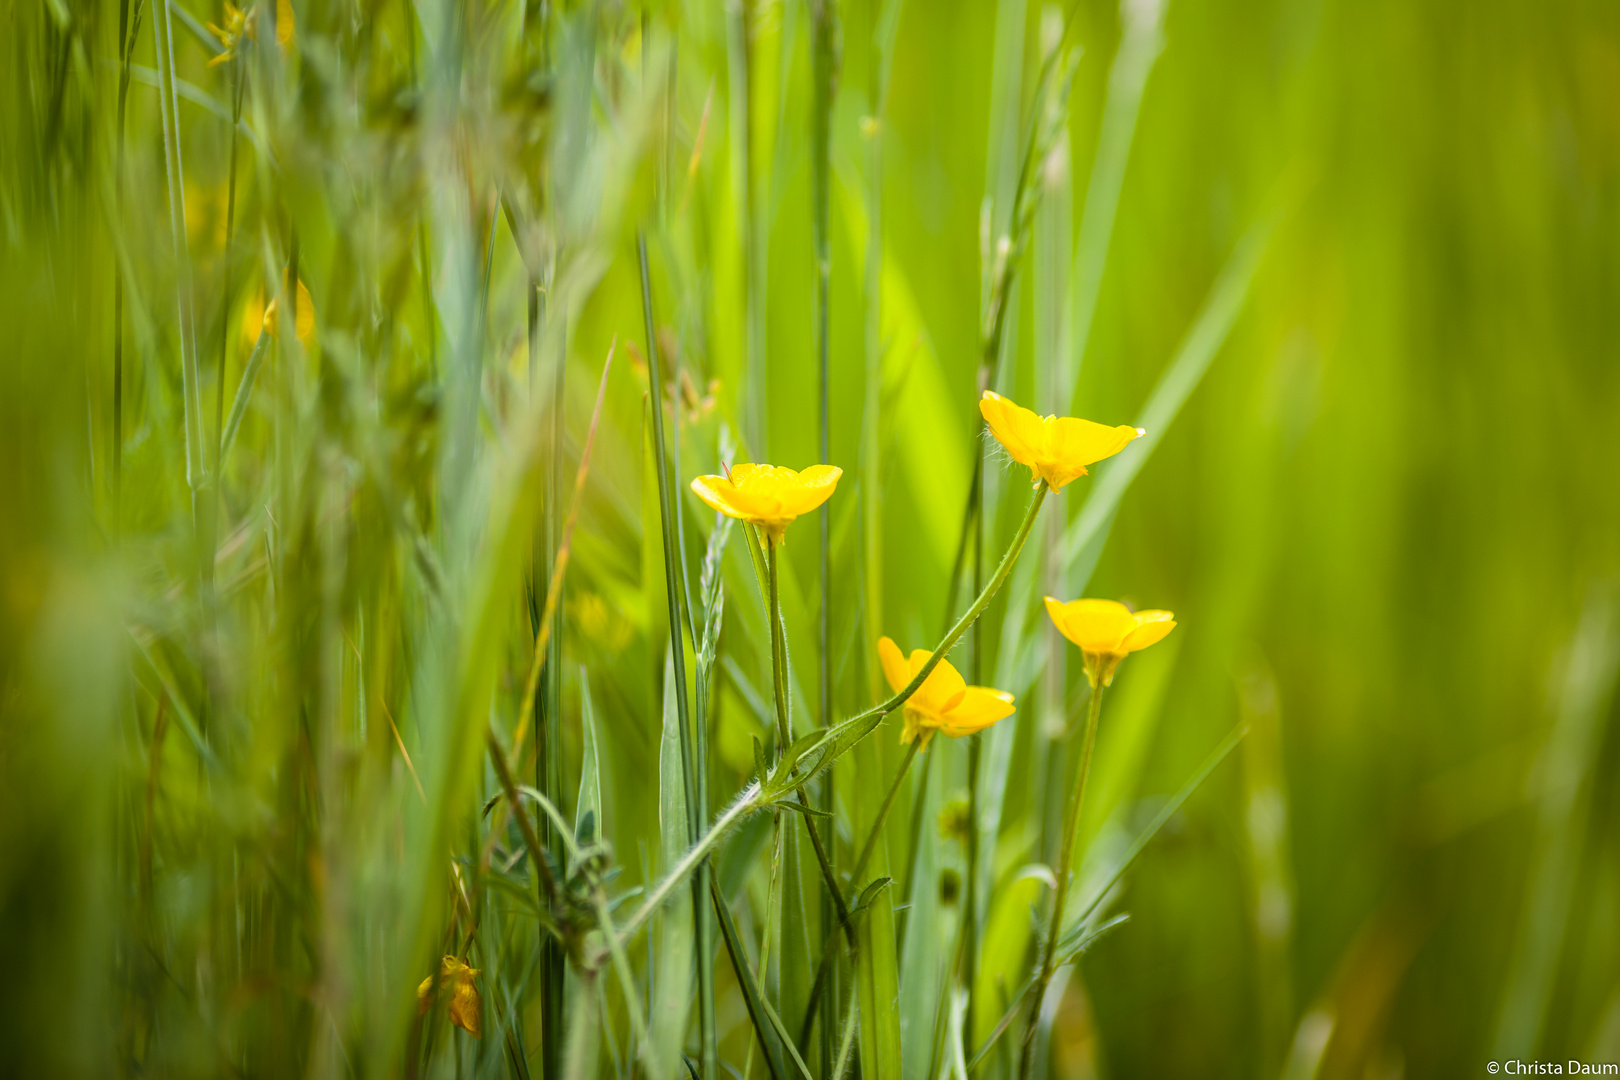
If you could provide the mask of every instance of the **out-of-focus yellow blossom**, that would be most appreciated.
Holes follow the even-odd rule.
[[[942,658],[927,678],[905,703],[902,742],[910,744],[920,733],[924,750],[936,730],[954,738],[976,733],[1015,712],[1013,695],[996,689],[969,685],[949,662]],[[892,689],[898,693],[922,670],[931,654],[926,650],[914,650],[907,659],[889,637],[882,637],[879,642],[879,654],[885,676]]]
[[[481,1000],[474,981],[480,972],[453,956],[444,956],[437,980],[440,997],[448,999],[447,1009],[452,1023],[464,1029],[475,1038],[481,1037]],[[435,978],[430,976],[418,986],[418,1014],[426,1013],[432,1004]]]
[[[261,331],[273,335],[279,333],[279,298],[272,298],[267,306],[261,292],[248,302],[243,311],[242,336],[245,343],[251,347]],[[300,341],[307,343],[313,334],[315,323],[314,304],[306,286],[301,279],[297,284],[298,296],[297,302],[296,335]]]
[[[788,526],[799,516],[815,510],[831,496],[842,473],[840,468],[819,463],[799,473],[787,468],[756,464],[741,464],[729,468],[730,476],[705,475],[692,480],[691,487],[705,503],[721,513],[764,529],[773,543],[782,544]]]
[[[1045,603],[1050,618],[1060,632],[1082,650],[1087,678],[1093,687],[1109,685],[1118,665],[1127,654],[1143,649],[1163,639],[1176,625],[1172,612],[1157,610],[1133,612],[1123,604],[1111,600],[1079,599],[1065,603],[1048,596]]]
[[[256,40],[256,5],[244,9],[238,8],[227,0],[224,6],[223,26],[208,23],[208,28],[221,42],[223,50],[208,62],[210,67],[224,63],[239,56],[242,42]],[[276,39],[283,48],[289,46],[295,39],[295,18],[290,0],[276,0]]]
[[[205,188],[188,180],[184,185],[184,217],[188,238],[194,243],[206,243],[217,248],[223,248],[226,238],[227,199],[228,195],[224,184]]]
[[[1109,426],[1073,417],[1041,416],[991,391],[985,391],[981,400],[981,412],[991,431],[1015,461],[1030,467],[1035,481],[1045,480],[1055,492],[1088,472],[1086,466],[1114,455],[1145,432],[1129,425]]]
[[[285,48],[293,43],[296,29],[294,13],[290,0],[277,0],[276,13],[276,36],[279,44]]]
[[[633,633],[633,628],[629,621],[622,616],[598,593],[588,592],[574,597],[569,604],[572,614],[584,636],[610,654],[615,654],[623,650],[629,643]]]
[[[208,30],[220,40],[223,50],[207,63],[211,67],[226,62],[238,56],[242,41],[256,39],[256,28],[254,22],[254,10],[251,6],[245,10],[237,7],[227,1],[224,6],[223,26],[208,23]]]

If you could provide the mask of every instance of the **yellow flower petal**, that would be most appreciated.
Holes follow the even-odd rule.
[[[278,43],[285,48],[295,40],[295,21],[293,9],[290,0],[278,0],[276,16],[276,34]]]
[[[1048,453],[1055,459],[1077,462],[1082,465],[1088,465],[1115,455],[1138,436],[1138,430],[1131,425],[1108,426],[1084,419],[1069,417],[1059,417],[1050,421],[1051,435]]]
[[[731,482],[724,477],[709,475],[696,477],[690,484],[691,489],[709,506],[719,512],[734,517],[743,516],[736,511],[733,499],[735,489]]]
[[[1176,625],[1172,613],[1167,611],[1151,610],[1135,613],[1134,618],[1136,626],[1128,632],[1121,644],[1119,652],[1128,653],[1143,649],[1163,639]]]
[[[786,529],[798,516],[816,509],[831,496],[841,475],[841,469],[825,465],[812,466],[801,473],[788,468],[759,464],[739,464],[731,468],[729,476],[700,476],[692,481],[692,490],[710,506],[719,512],[765,529],[772,542],[782,543]]]
[[[431,1006],[436,981],[441,997],[448,997],[448,1012],[452,1023],[464,1029],[476,1038],[481,1037],[481,999],[473,979],[481,972],[452,956],[446,956],[442,959],[440,972],[437,978],[430,976],[418,986],[418,1015],[426,1013]]]
[[[961,737],[981,730],[1014,712],[1013,695],[992,688],[968,686],[954,666],[942,659],[904,705],[901,741],[908,744],[920,737],[922,741],[920,749],[925,749],[935,731],[941,731],[952,737]],[[878,649],[886,680],[896,693],[903,688],[926,666],[930,651],[918,649],[905,658],[891,638],[882,637]]]
[[[992,433],[1002,444],[1014,460],[1033,468],[1043,452],[1046,440],[1042,418],[1031,410],[1024,408],[992,391],[985,391],[981,400],[981,411]]]
[[[1134,619],[1129,609],[1116,601],[1083,599],[1064,603],[1048,596],[1045,601],[1049,616],[1061,633],[1084,652],[1106,654],[1118,651],[1117,646],[1134,627]]]
[[[818,508],[831,497],[842,474],[842,469],[819,463],[798,474],[785,493],[782,500],[784,509],[795,516],[806,514]]]
[[[909,684],[912,674],[909,664],[893,640],[885,636],[880,638],[878,648],[881,665],[886,679],[892,691],[897,693]]]
[[[916,706],[935,715],[943,714],[958,703],[966,689],[965,680],[949,661],[942,658],[913,696]],[[917,649],[913,651],[909,659],[910,670],[913,678],[922,670],[931,654],[928,650]]]
[[[953,737],[961,737],[984,729],[1015,712],[1014,697],[1010,693],[985,687],[971,686],[966,688],[959,702],[943,719],[940,729],[944,734]]]
[[[1031,468],[1033,478],[1038,482],[1044,479],[1054,491],[1087,473],[1087,466],[1117,453],[1143,432],[1127,425],[1110,426],[1072,417],[1042,417],[991,391],[985,391],[981,399],[980,409],[991,431],[1014,460]]]
[[[1049,616],[1061,633],[1080,648],[1084,657],[1086,674],[1093,687],[1109,685],[1119,664],[1127,654],[1147,647],[1163,639],[1176,625],[1171,612],[1151,610],[1135,613],[1115,601],[1084,599],[1064,603],[1047,596],[1046,605]]]

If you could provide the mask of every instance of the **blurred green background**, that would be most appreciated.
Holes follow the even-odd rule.
[[[532,652],[530,608],[585,440],[603,360],[616,340],[542,713],[564,812],[575,811],[592,712],[605,830],[628,890],[664,869],[658,784],[668,623],[652,464],[637,230],[645,228],[658,347],[676,376],[679,486],[727,461],[817,462],[812,12],[796,0],[698,4],[280,3],[236,61],[210,66],[224,12],[176,0],[166,25],[150,2],[5,0],[0,108],[0,793],[0,1047],[21,1075],[524,1075],[494,1017],[537,1039],[536,932],[491,885],[461,901],[445,855],[474,875],[519,846],[478,809],[499,790],[481,752],[485,720],[510,741]],[[977,446],[987,454],[985,559],[992,565],[1024,512],[1023,472],[981,439],[975,405],[989,279],[1032,131],[1036,201],[994,386],[1037,411],[1134,424],[1176,370],[1188,395],[1139,446],[1052,499],[1013,585],[953,661],[1019,696],[1018,716],[982,739],[1003,804],[986,829],[989,917],[1029,863],[1050,862],[1081,679],[1028,602],[1047,590],[1175,610],[1176,635],[1126,664],[1109,702],[1083,828],[1092,875],[1240,722],[1249,733],[1135,861],[1107,907],[1131,916],[1087,953],[1057,1007],[1048,1071],[1063,1077],[1466,1077],[1498,1059],[1620,1061],[1620,726],[1614,692],[1620,625],[1620,9],[1601,3],[1081,0],[1068,12],[1035,1],[840,3],[838,80],[830,111],[830,461],[846,471],[830,509],[833,719],[876,701],[875,634],[924,648],[940,629]],[[920,879],[883,901],[900,922],[901,1023],[935,1017],[958,909],[936,887],[964,859],[931,818],[966,791],[967,746],[938,739],[922,797],[914,770],[887,830],[890,863],[917,829]],[[713,808],[748,780],[769,686],[764,616],[740,538],[732,538],[708,770]],[[447,933],[481,936],[486,1037],[407,1051],[416,995]],[[817,722],[818,534],[808,518],[790,534],[784,597],[800,717]],[[768,831],[758,818],[727,843],[719,875],[753,949],[767,939]],[[902,755],[892,720],[836,774],[844,859]],[[258,334],[265,297],[294,259],[316,314],[311,336]],[[762,1075],[725,953],[716,963],[722,1059]],[[1125,482],[1093,545],[1066,564],[1057,538],[1116,469]],[[220,474],[211,454],[259,340],[266,358]],[[683,525],[693,589],[713,515],[688,497]],[[949,1064],[909,1025],[903,1075],[933,1078]],[[816,941],[815,864],[804,861],[806,925]],[[132,70],[120,137],[121,16]],[[985,964],[1025,971],[1028,926],[1016,953]],[[658,964],[651,938],[633,957],[641,976]],[[172,37],[173,99],[156,52]]]

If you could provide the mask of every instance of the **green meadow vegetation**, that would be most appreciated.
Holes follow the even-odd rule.
[[[1375,1080],[1483,1075],[1489,1063],[1620,1063],[1620,9],[1590,0],[708,0],[256,0],[0,0],[0,1073],[7,1076],[983,1080],[1111,1077]]]

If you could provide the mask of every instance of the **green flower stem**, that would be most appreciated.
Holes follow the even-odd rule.
[[[1043,946],[1041,963],[1030,998],[1020,1057],[1019,1080],[1028,1080],[1033,1062],[1033,1053],[1043,1000],[1054,971],[1057,946],[1063,927],[1063,919],[1081,807],[1093,755],[1104,688],[1100,683],[1093,687],[1083,738],[1081,758],[1066,811],[1051,915]]]
[[[791,740],[786,709],[786,675],[785,642],[780,614],[778,542],[767,539],[768,569],[774,692],[779,730],[779,752],[787,747]],[[807,813],[807,830],[840,924],[847,929],[852,950],[855,945],[854,930],[849,924],[849,912],[842,896],[830,858],[811,814]],[[796,792],[797,801],[808,811],[812,809],[809,799],[801,785]]]
[[[647,923],[651,916],[701,863],[735,825],[750,813],[759,808],[760,786],[756,781],[747,786],[697,843],[680,860],[653,889],[619,931],[621,943],[628,943]]]
[[[870,833],[858,856],[851,875],[851,903],[859,895],[861,876],[873,853],[884,822],[910,766],[920,750],[922,740],[920,736],[910,744],[906,755],[878,810]],[[810,996],[810,1004],[803,1026],[801,1041],[806,1041],[822,997],[822,989],[829,976],[835,950],[830,945],[823,950]],[[846,904],[835,889],[833,895],[838,904],[840,921],[849,936],[851,953],[857,948],[857,940]],[[801,787],[800,798],[804,798]]]
[[[903,781],[920,750],[923,740],[920,732],[910,744],[896,775],[877,811],[872,828],[856,860],[851,876],[852,888],[858,888],[862,874],[873,853],[887,815],[895,800]]]
[[[244,368],[229,416],[223,427],[216,460],[221,469],[233,445],[253,389],[257,374],[262,363],[272,336],[269,331],[261,329],[252,351]]]
[[[768,571],[768,600],[771,641],[774,701],[778,731],[778,755],[791,744],[792,738],[786,698],[785,646],[780,611],[779,578],[779,554],[780,543],[767,537],[766,544]]]
[[[915,788],[907,849],[904,863],[905,879],[900,883],[901,895],[909,897],[915,880],[916,863],[920,848],[923,819],[926,806],[928,783],[934,757],[923,758],[922,771]],[[908,903],[901,911],[897,912],[896,940],[904,942],[911,909]]]

